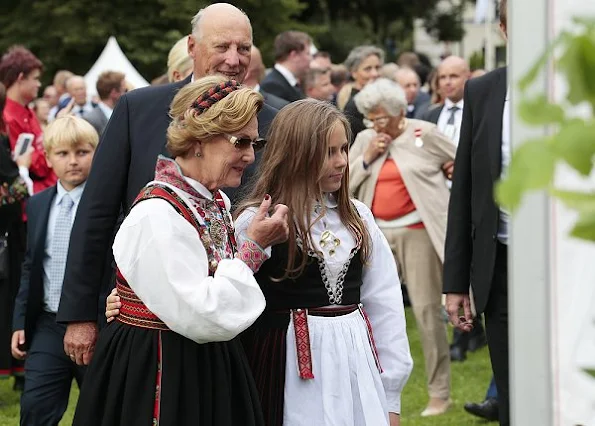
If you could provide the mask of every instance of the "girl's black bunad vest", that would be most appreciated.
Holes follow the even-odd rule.
[[[332,305],[328,298],[332,294],[330,290],[329,276],[323,262],[310,250],[307,265],[300,277],[278,281],[273,280],[283,277],[287,265],[288,253],[288,243],[273,246],[270,260],[265,261],[255,276],[266,298],[266,309],[256,323],[242,334],[242,340],[258,388],[266,426],[283,426],[283,406],[285,379],[287,329],[290,321],[291,310],[318,308]],[[340,291],[339,305],[358,305],[360,301],[360,290],[362,283],[362,273],[363,265],[360,257],[359,248],[355,248],[339,274],[337,281]],[[300,260],[300,251],[297,256]]]

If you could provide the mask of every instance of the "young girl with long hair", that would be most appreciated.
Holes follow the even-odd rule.
[[[349,196],[348,148],[350,127],[348,121],[334,106],[322,101],[302,100],[291,104],[279,112],[271,125],[257,180],[251,192],[236,212],[236,235],[240,244],[245,241],[248,225],[257,213],[260,200],[268,193],[275,202],[289,206],[289,240],[269,249],[269,259],[264,262],[255,276],[266,298],[266,309],[257,322],[241,336],[260,395],[266,424],[270,426],[287,425],[399,425],[400,395],[412,368],[399,280],[392,252],[368,208]]]

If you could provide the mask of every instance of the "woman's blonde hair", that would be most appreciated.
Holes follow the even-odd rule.
[[[90,144],[95,150],[99,141],[99,137],[97,132],[90,123],[79,117],[72,115],[66,115],[53,121],[45,128],[43,138],[43,145],[45,152],[49,154],[56,147],[65,145],[69,147],[73,147],[79,145]]]
[[[183,75],[192,68],[193,64],[192,58],[188,55],[188,40],[189,36],[187,35],[176,42],[169,52],[167,63],[167,75],[169,83],[174,82],[174,71],[177,71]]]
[[[347,137],[346,141],[350,140],[350,126],[344,115],[330,103],[311,99],[305,99],[292,103],[281,110],[271,124],[267,138],[268,142],[260,163],[259,177],[250,193],[237,209],[236,216],[247,208],[259,206],[265,194],[269,194],[274,202],[288,205],[291,218],[288,245],[288,263],[283,277],[271,277],[278,280],[297,277],[303,272],[308,260],[307,251],[314,248],[309,230],[317,219],[312,217],[313,206],[316,200],[324,200],[320,184],[328,156],[330,135],[336,126],[343,126]],[[361,257],[364,261],[369,257],[369,236],[363,221],[350,199],[348,186],[349,180],[349,172],[347,167],[343,176],[340,189],[334,194],[338,204],[338,210],[342,223],[346,226],[357,241],[362,241]],[[299,236],[302,242],[301,258],[298,259],[297,240]]]
[[[211,89],[229,80],[222,76],[207,76],[184,86],[173,99],[170,110],[170,115],[172,119],[167,132],[167,148],[174,157],[187,155],[194,147],[197,141],[206,141],[210,138],[217,135],[236,132],[246,126],[251,119],[259,112],[263,104],[263,99],[261,95],[250,88],[241,86],[222,99],[214,103],[200,114],[192,105],[196,100]]]

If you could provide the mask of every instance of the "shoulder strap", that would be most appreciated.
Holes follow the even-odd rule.
[[[157,198],[167,201],[176,211],[179,214],[183,217],[200,233],[200,228],[203,227],[198,221],[185,201],[172,189],[164,185],[152,184],[152,185],[145,187],[139,194],[132,204],[131,209],[139,203],[145,200]]]

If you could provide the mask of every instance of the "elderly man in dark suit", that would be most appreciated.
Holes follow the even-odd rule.
[[[82,118],[89,122],[95,129],[100,137],[101,136],[108,122],[119,99],[126,91],[126,87],[125,74],[115,71],[105,71],[99,75],[96,85],[96,89],[100,99],[98,106],[90,111],[83,114]]]
[[[57,320],[68,324],[64,342],[65,351],[88,365],[92,357],[97,336],[97,319],[103,316],[104,298],[113,285],[113,272],[111,268],[111,244],[120,213],[127,211],[143,186],[153,179],[157,155],[165,154],[166,130],[170,121],[168,112],[171,101],[178,90],[193,79],[212,74],[218,74],[243,82],[249,62],[252,40],[252,28],[248,17],[241,10],[227,3],[217,3],[200,10],[192,21],[192,32],[188,41],[189,53],[194,62],[194,75],[174,84],[139,89],[122,96],[102,137],[72,231],[65,277]],[[265,105],[258,116],[259,133],[264,136],[277,110]],[[255,166],[244,171],[243,183],[255,172]],[[232,200],[237,200],[240,194],[235,191],[226,191]]]
[[[312,42],[308,34],[298,31],[285,31],[276,36],[274,43],[275,63],[273,68],[265,78],[261,81],[261,88],[266,91],[289,102],[293,102],[300,99],[304,98],[304,94],[300,87],[300,80],[309,68],[312,57],[310,50]]]
[[[455,161],[453,181],[449,207],[445,253],[443,290],[446,295],[446,308],[453,325],[468,333],[472,327],[473,318],[469,293],[470,284],[472,288],[477,314],[484,312],[488,344],[498,393],[500,425],[509,426],[508,297],[507,291],[508,283],[507,247],[509,232],[508,214],[497,206],[494,200],[494,184],[506,171],[510,158],[510,109],[507,93],[507,68],[501,68],[467,82],[465,89],[461,134]],[[506,0],[500,0],[500,22],[502,30],[506,35]],[[461,308],[465,318],[459,318]]]

